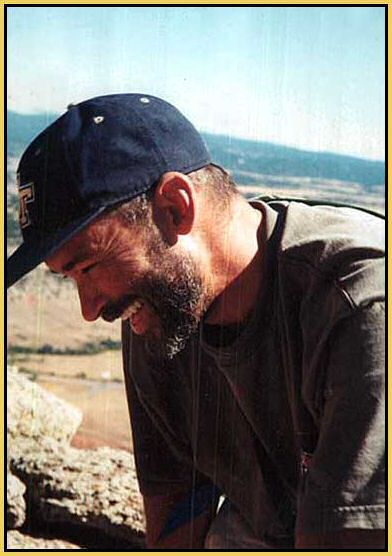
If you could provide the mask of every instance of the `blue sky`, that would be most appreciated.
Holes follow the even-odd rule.
[[[98,95],[116,92],[140,92],[154,94],[174,103],[202,130],[269,141],[309,149],[335,152],[384,160],[385,109],[384,90],[384,7],[103,7],[96,7],[7,7],[8,46],[8,108],[24,113],[47,112],[63,112],[68,104]]]

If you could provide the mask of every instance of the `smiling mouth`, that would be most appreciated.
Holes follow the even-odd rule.
[[[139,335],[143,335],[148,331],[156,331],[159,326],[159,318],[156,312],[150,304],[144,299],[140,298],[136,298],[125,309],[119,317],[123,320],[129,320],[132,328],[133,332]]]
[[[127,320],[131,318],[137,314],[144,305],[146,303],[140,298],[136,298],[123,312],[121,315],[121,319],[123,320]]]
[[[129,306],[132,305],[136,298],[135,296],[126,296],[118,301],[108,304],[103,310],[101,314],[101,318],[107,322],[112,322],[121,317],[122,315]]]

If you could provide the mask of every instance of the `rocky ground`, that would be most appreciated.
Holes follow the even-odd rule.
[[[45,390],[12,367],[7,370],[7,459],[8,464],[7,483],[7,549],[69,549],[81,548],[93,550],[135,550],[144,548],[144,516],[141,496],[138,489],[133,456],[128,452],[105,447],[94,449],[76,449],[70,444],[82,421],[82,415],[79,410]]]

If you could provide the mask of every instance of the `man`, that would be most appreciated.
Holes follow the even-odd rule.
[[[138,474],[147,517],[147,543],[150,548],[371,548],[384,548],[384,313],[383,220],[356,210],[282,202],[249,204],[237,191],[228,173],[212,163],[205,145],[191,124],[172,105],[151,96],[131,94],[99,97],[74,106],[30,144],[19,164],[20,219],[24,242],[8,261],[8,286],[45,259],[50,269],[76,281],[84,319],[122,320],[124,366]]]

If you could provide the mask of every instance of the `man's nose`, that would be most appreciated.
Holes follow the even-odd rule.
[[[101,314],[107,302],[107,298],[97,291],[88,285],[81,285],[79,282],[78,288],[81,310],[83,317],[86,321],[95,321]]]

